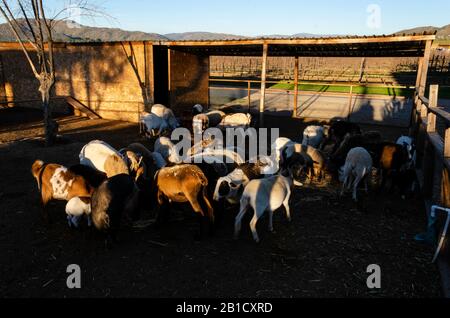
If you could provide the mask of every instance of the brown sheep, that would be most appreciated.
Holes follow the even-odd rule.
[[[208,216],[211,226],[214,222],[214,213],[210,202],[207,197],[207,191],[208,181],[204,174],[199,167],[189,164],[182,164],[163,168],[158,171],[155,176],[155,184],[157,192],[157,200],[160,207],[169,202],[176,202],[180,203],[189,202],[193,210],[201,216],[203,217]],[[206,206],[206,210],[202,207],[201,202]],[[158,215],[158,219],[160,219],[162,215]]]

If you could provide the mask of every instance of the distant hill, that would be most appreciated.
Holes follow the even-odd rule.
[[[397,34],[412,34],[414,33],[419,34],[425,32],[436,32],[437,39],[441,39],[450,38],[450,24],[442,27],[428,26],[420,27],[409,29],[403,30],[396,33]]]
[[[117,28],[93,27],[77,24],[73,22],[68,23],[59,21],[55,27],[53,36],[55,41],[68,42],[92,42],[123,41],[143,41],[147,40],[151,41],[180,40],[222,40],[254,38],[240,35],[221,33],[201,32],[172,33],[163,35],[155,33],[149,33],[138,31],[128,31]],[[398,32],[395,34],[410,34],[414,33],[419,34],[425,32],[432,32],[436,31],[438,39],[450,39],[450,24],[442,27],[427,26],[404,30]],[[298,33],[291,35],[274,34],[270,35],[261,35],[257,37],[274,38],[290,38],[299,37],[303,38],[322,37],[332,37],[338,35],[325,35],[306,33]],[[8,25],[4,23],[0,25],[0,41],[15,41],[15,38]]]
[[[53,35],[54,41],[69,42],[79,42],[86,41],[88,42],[93,41],[97,42],[102,41],[121,41],[154,40],[167,40],[167,38],[162,35],[154,33],[147,33],[139,31],[127,31],[116,28],[107,28],[93,27],[77,24],[73,22],[68,23],[64,22],[58,22],[55,26]],[[15,41],[15,38],[8,24],[4,23],[0,25],[0,41]]]
[[[179,40],[217,40],[238,39],[243,39],[247,38],[247,37],[239,35],[227,34],[222,33],[200,32],[187,32],[183,33],[175,33],[165,34],[164,36],[172,40],[178,41]]]

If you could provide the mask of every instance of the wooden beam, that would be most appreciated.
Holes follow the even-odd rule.
[[[262,65],[261,82],[260,103],[259,111],[260,127],[264,127],[264,116],[265,100],[266,80],[267,61],[268,49],[268,44],[264,44],[263,47]]]
[[[231,40],[196,41],[171,41],[161,42],[162,45],[177,46],[227,46],[256,45],[258,46],[266,44],[271,45],[309,45],[332,44],[347,44],[370,43],[380,43],[403,42],[433,41],[436,37],[435,35],[409,35],[405,36],[385,36],[363,37],[357,37],[349,38],[345,37],[339,38],[320,38],[304,39],[306,38],[298,39],[253,39]]]
[[[299,66],[299,60],[298,56],[295,57],[294,74],[294,101],[293,112],[293,116],[295,119],[298,115],[298,94]]]
[[[424,54],[421,71],[419,87],[419,95],[424,95],[427,79],[428,70],[430,57],[431,53],[432,41],[430,40],[426,42],[426,44]]]

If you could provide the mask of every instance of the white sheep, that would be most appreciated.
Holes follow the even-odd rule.
[[[80,164],[86,165],[106,173],[105,166],[105,162],[109,156],[114,155],[123,158],[121,154],[115,149],[111,146],[105,142],[98,140],[93,140],[84,146],[80,152],[79,156]]]
[[[291,221],[289,202],[292,184],[292,177],[286,177],[282,175],[275,175],[270,177],[261,179],[256,179],[251,181],[246,185],[240,201],[240,210],[235,219],[235,224],[234,239],[237,239],[241,228],[242,219],[249,207],[253,208],[254,214],[249,224],[254,239],[258,244],[259,240],[259,237],[256,230],[256,225],[259,218],[263,215],[265,211],[269,211],[269,231],[273,232],[273,212],[282,206],[285,208],[287,219]]]
[[[166,121],[168,125],[171,130],[175,129],[179,127],[179,124],[172,110],[169,108],[161,104],[154,104],[151,109],[151,113],[161,118],[165,121]]]
[[[353,192],[352,196],[354,201],[357,202],[357,188],[360,182],[364,179],[365,185],[365,190],[367,194],[368,188],[368,179],[370,175],[372,167],[372,158],[368,151],[361,147],[357,147],[351,149],[347,155],[341,178],[343,182],[341,193],[341,197],[344,193],[344,191],[353,187]]]
[[[147,113],[145,112],[141,114],[140,125],[142,126],[142,130],[150,137],[154,137],[159,136],[165,133],[165,132],[169,130],[169,126],[168,122],[161,117],[158,116],[152,113]]]
[[[166,137],[159,137],[156,141],[154,147],[154,152],[160,153],[164,160],[177,164],[182,162],[182,160],[179,155],[177,151],[176,147],[170,139]]]
[[[217,127],[221,129],[232,128],[241,128],[245,129],[249,127],[250,127],[252,117],[251,114],[247,113],[237,113],[233,114],[230,114],[225,116],[222,120]]]
[[[69,227],[73,227],[78,228],[81,218],[86,214],[88,221],[88,226],[91,226],[91,220],[90,216],[91,212],[91,198],[87,197],[74,197],[68,201],[66,205],[65,210],[67,215],[67,219]]]
[[[315,148],[318,148],[320,144],[321,144],[323,140],[325,135],[324,132],[324,127],[311,125],[311,126],[306,127],[303,133],[303,136],[302,145],[308,146],[307,145],[311,146]]]

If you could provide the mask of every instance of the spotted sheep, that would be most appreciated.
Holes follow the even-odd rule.
[[[61,165],[52,163],[45,163],[41,160],[36,160],[32,165],[31,172],[37,183],[38,188],[40,191],[42,204],[43,208],[44,218],[48,219],[49,216],[46,207],[49,202],[53,200],[58,200],[69,201],[74,198],[86,198],[90,199],[93,190],[83,177],[75,174],[67,168]],[[80,207],[75,205],[73,201],[72,203],[66,206],[66,212],[69,216],[73,215],[90,214],[90,209],[88,204],[84,204]]]
[[[251,162],[247,162],[240,165],[230,173],[227,175],[218,179],[215,187],[213,199],[216,201],[218,201],[222,199],[226,199],[229,203],[233,204],[237,204],[241,198],[242,192],[244,188],[251,180],[256,179],[262,178],[266,175],[262,172],[264,172],[265,164],[258,161],[255,163]]]

